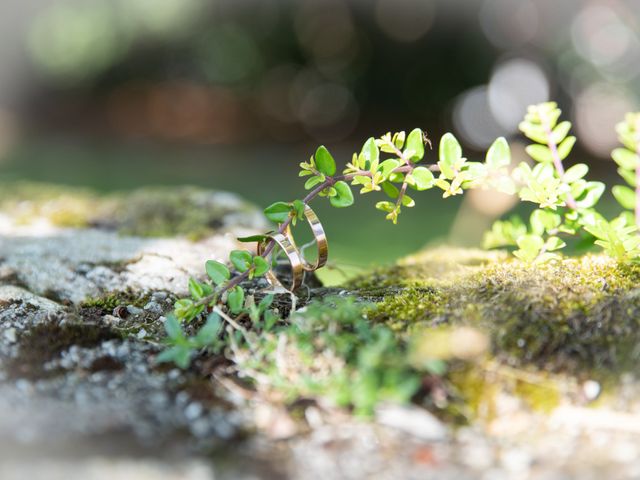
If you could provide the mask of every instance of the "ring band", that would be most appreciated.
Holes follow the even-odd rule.
[[[290,287],[284,285],[276,276],[271,269],[265,275],[268,281],[273,285],[280,286],[290,291],[294,291],[301,286],[303,277],[303,265],[301,257],[295,245],[289,237],[279,233],[266,235],[279,246],[285,253],[291,265],[292,278]],[[257,247],[257,254],[262,255],[266,247],[269,242],[259,241]]]
[[[300,251],[299,254],[302,262],[303,270],[312,272],[326,265],[328,257],[328,246],[326,234],[322,225],[314,211],[307,205],[305,205],[304,213],[315,238],[318,250],[318,256],[316,261],[314,264],[308,263]],[[293,247],[297,249],[297,246],[289,224],[286,230],[287,235]]]

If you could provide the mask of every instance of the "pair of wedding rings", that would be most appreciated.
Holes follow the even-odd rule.
[[[283,233],[268,234],[263,241],[258,242],[257,251],[258,255],[262,255],[265,251],[268,244],[272,241],[284,252],[290,264],[291,270],[291,278],[288,282],[276,276],[272,268],[266,275],[266,279],[274,286],[282,287],[289,291],[293,291],[300,287],[303,281],[305,272],[312,272],[322,267],[326,264],[328,256],[328,246],[325,232],[315,212],[306,204],[304,214],[314,236],[318,251],[317,260],[313,263],[308,262],[297,247],[289,224]]]

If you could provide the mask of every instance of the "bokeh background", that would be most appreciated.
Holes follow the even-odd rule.
[[[640,77],[640,0],[290,0],[1,0],[0,5],[0,182],[34,180],[92,187],[106,192],[148,185],[190,184],[234,191],[261,205],[302,196],[302,183],[297,177],[297,163],[306,160],[320,142],[328,146],[339,162],[346,161],[368,136],[420,126],[436,141],[447,130],[459,137],[469,158],[481,159],[485,148],[500,134],[509,138],[516,160],[525,157],[517,126],[528,103],[557,99],[580,140],[569,162],[589,162],[595,178],[615,183],[615,169],[608,152],[617,144],[613,126],[629,111],[639,107]],[[478,245],[484,228],[513,205],[510,199],[480,192],[443,202],[438,191],[416,193],[417,208],[404,211],[398,226],[391,225],[373,207],[375,198],[361,196],[353,208],[332,211],[320,201],[317,209],[332,242],[333,259],[350,268],[392,260],[433,241]]]

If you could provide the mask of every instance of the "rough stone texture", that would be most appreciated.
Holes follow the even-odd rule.
[[[113,198],[103,201],[85,193],[83,208],[76,208],[73,195],[56,198],[46,195],[33,204],[22,196],[17,203],[4,195],[5,211],[0,216],[0,479],[210,479],[215,478],[370,479],[631,479],[640,477],[640,387],[632,371],[621,374],[600,401],[594,402],[605,385],[586,374],[553,377],[554,385],[566,388],[548,409],[532,408],[530,399],[501,386],[510,375],[523,375],[534,384],[542,378],[535,369],[518,370],[494,357],[465,379],[483,378],[479,386],[492,388],[490,415],[478,414],[474,423],[455,429],[418,406],[381,405],[373,422],[357,421],[346,412],[311,403],[298,405],[294,412],[251,395],[245,386],[225,377],[221,359],[198,359],[196,369],[187,372],[155,364],[164,317],[176,296],[185,292],[189,275],[201,275],[204,259],[225,259],[230,249],[239,247],[233,237],[263,229],[262,218],[236,197],[199,191],[180,195],[179,211],[164,203],[163,214],[172,217],[172,225],[184,225],[179,213],[189,208],[215,208],[224,213],[213,229],[210,216],[194,217],[207,225],[203,230],[191,221],[181,236],[170,238],[148,237],[149,231],[138,231],[139,237],[122,233],[136,228],[139,212],[112,209]],[[359,295],[381,302],[386,321],[432,326],[450,322],[470,322],[483,312],[499,316],[499,309],[461,308],[474,302],[510,297],[514,287],[504,253],[427,252],[402,261],[400,266],[367,278]],[[638,298],[634,276],[622,280],[607,261],[599,261],[604,269],[582,283],[571,262],[545,270],[529,270],[524,299],[546,302],[542,278],[552,279],[563,268],[575,275],[567,280],[572,294],[559,312],[570,315],[583,292],[592,292],[604,314],[619,304],[617,312],[633,317]],[[468,287],[485,267],[490,280],[477,289]],[[146,194],[137,191],[133,205],[150,206]],[[622,282],[608,290],[598,288],[616,277]],[[156,233],[166,228],[157,218],[151,222]],[[190,231],[208,232],[188,241]],[[103,306],[99,297],[114,294]]]

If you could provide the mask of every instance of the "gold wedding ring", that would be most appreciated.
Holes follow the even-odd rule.
[[[286,285],[275,275],[271,268],[266,274],[267,279],[273,286],[280,286],[290,291],[293,291],[300,287],[302,283],[304,270],[301,256],[290,237],[279,233],[266,235],[281,248],[287,257],[290,263],[292,276],[290,285]],[[258,242],[257,249],[257,254],[262,255],[270,242],[267,240]]]
[[[318,256],[316,261],[313,265],[307,261],[302,253],[298,252],[302,263],[303,269],[306,271],[312,272],[326,265],[328,257],[328,245],[326,235],[321,223],[313,210],[307,205],[305,207],[304,214],[308,222],[316,241],[318,252]],[[293,246],[297,251],[297,246],[289,224],[287,227],[286,232],[288,239]]]

